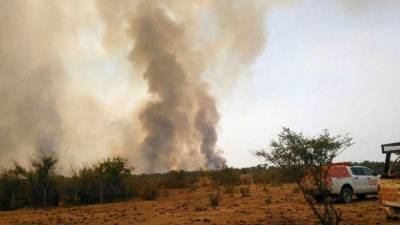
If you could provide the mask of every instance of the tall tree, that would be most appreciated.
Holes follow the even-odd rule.
[[[125,188],[127,187],[126,183],[126,179],[131,175],[132,168],[127,167],[127,160],[123,158],[119,157],[109,158],[101,162],[96,165],[94,170],[96,175],[99,187],[99,202],[103,204],[105,196],[109,200],[113,200],[117,198],[121,198],[121,195],[126,192]]]
[[[2,192],[0,195],[1,200],[0,201],[2,204],[2,209],[13,209],[15,208],[15,204],[16,198],[18,192],[22,187],[26,173],[25,169],[16,163],[14,163],[14,168],[3,171],[0,176],[0,192]]]
[[[56,159],[50,156],[42,156],[37,160],[32,162],[33,171],[30,171],[27,176],[31,187],[32,203],[36,206],[40,200],[40,205],[47,206],[48,201],[49,189],[55,188],[50,179],[55,175],[54,172],[57,161]]]

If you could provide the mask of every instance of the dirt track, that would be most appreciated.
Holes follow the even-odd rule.
[[[219,206],[215,208],[209,206],[209,199],[210,187],[201,187],[194,191],[184,190],[170,190],[162,191],[160,198],[156,201],[132,201],[120,203],[72,207],[62,207],[36,210],[24,209],[11,212],[0,212],[0,224],[114,224],[240,224],[314,224],[313,217],[299,193],[293,193],[294,185],[287,185],[275,187],[267,187],[267,192],[260,186],[252,185],[250,197],[241,197],[237,186],[233,197],[221,190],[222,198]],[[358,224],[362,225],[369,224],[388,224],[382,211],[378,206],[377,198],[372,198],[362,201],[356,201],[348,205],[336,204],[337,208],[342,212],[344,219],[344,224]],[[271,203],[266,202],[267,196],[271,196]]]

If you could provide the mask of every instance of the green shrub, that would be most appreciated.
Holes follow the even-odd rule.
[[[168,189],[179,189],[186,188],[192,186],[194,186],[198,180],[199,174],[198,176],[198,172],[186,172],[182,170],[178,171],[173,170],[168,173],[161,176],[161,186]]]
[[[212,171],[211,173],[211,177],[214,183],[214,184],[219,185],[228,186],[226,185],[234,186],[239,185],[241,182],[240,171],[232,168],[226,168],[219,171]]]
[[[13,169],[5,170],[0,173],[0,210],[6,210],[18,208],[23,206],[23,202],[24,202],[23,198],[25,197],[23,191],[26,187],[26,181],[25,177],[26,171],[22,167],[15,163]]]
[[[28,184],[29,203],[35,208],[39,206],[45,207],[51,205],[58,205],[60,195],[57,189],[56,181],[55,176],[55,166],[57,161],[54,157],[48,156],[43,156],[38,159],[32,162],[33,170],[26,173]]]

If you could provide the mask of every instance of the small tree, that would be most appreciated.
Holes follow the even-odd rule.
[[[127,182],[126,184],[127,179],[131,174],[133,168],[127,168],[127,160],[119,157],[114,158],[109,158],[97,164],[94,169],[96,178],[99,185],[99,197],[100,203],[104,203],[104,197],[106,197],[108,201],[111,201],[121,197],[125,192],[126,194]]]
[[[270,145],[271,149],[269,153],[264,150],[257,151],[256,155],[263,158],[269,163],[276,167],[286,176],[296,183],[304,196],[306,201],[321,225],[338,225],[341,220],[341,216],[330,202],[327,193],[327,187],[326,182],[328,170],[334,158],[339,154],[347,147],[351,145],[351,139],[348,135],[342,136],[338,136],[332,137],[327,130],[316,137],[306,137],[301,133],[294,132],[288,128],[283,128],[283,130],[278,136],[278,141],[272,141]],[[313,198],[314,197],[310,187],[310,178],[317,187],[318,192],[322,194],[322,207],[317,206]],[[305,179],[306,175],[309,179]]]
[[[54,182],[55,172],[54,172],[57,161],[54,157],[48,156],[43,156],[38,159],[32,162],[32,166],[34,170],[27,173],[27,178],[31,188],[31,198],[32,204],[36,207],[38,203],[42,206],[47,206],[49,198],[49,194],[52,193],[52,198],[53,204],[57,204],[58,200]]]
[[[3,171],[0,175],[0,209],[13,209],[17,206],[15,204],[16,200],[16,197],[18,193],[22,188],[24,180],[24,177],[26,173],[25,169],[16,163],[14,163],[14,168]]]
[[[81,168],[78,171],[76,179],[77,188],[77,199],[82,203],[93,203],[97,201],[99,196],[97,190],[98,187],[97,176],[93,166],[86,165]]]

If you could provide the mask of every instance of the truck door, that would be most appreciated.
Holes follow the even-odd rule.
[[[370,168],[363,167],[362,169],[365,177],[366,177],[368,184],[367,182],[366,192],[369,193],[377,193],[378,178],[376,174],[373,170],[369,169]]]
[[[351,171],[353,175],[352,177],[354,193],[356,194],[359,193],[363,193],[367,192],[368,188],[368,180],[364,173],[363,169],[360,167],[351,167]]]
[[[385,165],[385,167],[386,165],[388,170],[384,173],[383,177],[379,180],[379,197],[381,201],[381,205],[386,206],[399,208],[400,206],[400,156],[398,156],[395,160],[391,162],[389,156],[389,160],[386,160]]]

